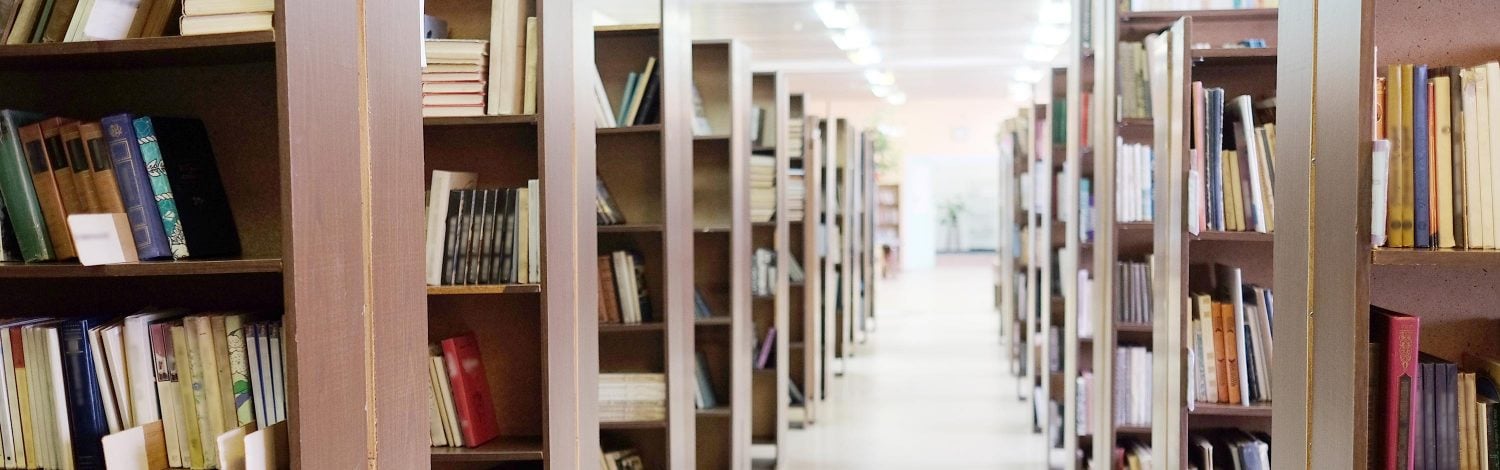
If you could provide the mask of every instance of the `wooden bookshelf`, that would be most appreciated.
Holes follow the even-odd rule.
[[[876,188],[874,205],[875,209],[875,223],[871,233],[872,241],[874,246],[875,276],[882,279],[892,278],[900,271],[901,227],[901,186],[899,182],[890,182],[882,181]]]
[[[871,128],[864,130],[861,134],[859,144],[859,159],[856,197],[857,233],[855,246],[857,265],[855,294],[857,307],[856,324],[856,340],[860,343],[867,341],[869,334],[874,330],[875,310],[876,269],[879,252],[874,242],[875,222],[878,211],[876,196],[877,189],[876,160],[876,141],[879,130]]]
[[[696,455],[697,469],[737,469],[749,466],[752,353],[743,345],[755,344],[757,331],[751,329],[751,270],[752,242],[749,194],[749,109],[752,99],[747,47],[735,41],[699,41],[692,43],[693,82],[701,95],[704,112],[714,138],[695,138],[693,155],[694,287],[714,315],[728,319],[728,329],[701,329],[695,333],[695,351],[705,363],[718,404],[724,408],[725,415],[699,413],[696,428]],[[697,387],[695,364],[693,384]]]
[[[775,157],[775,212],[770,222],[753,222],[751,232],[751,242],[756,249],[767,249],[775,253],[775,269],[771,297],[756,296],[753,300],[751,314],[755,333],[761,345],[767,330],[776,330],[771,357],[766,366],[772,374],[756,374],[752,377],[751,400],[751,443],[773,447],[771,465],[780,462],[789,425],[791,352],[790,347],[791,325],[789,313],[792,301],[789,273],[792,260],[790,221],[787,213],[788,203],[787,186],[790,158],[789,125],[792,121],[786,79],[780,72],[759,72],[752,75],[752,106],[763,110],[767,118],[761,129],[763,135],[754,152]]]
[[[1020,108],[1017,116],[1004,122],[999,140],[1000,158],[1000,209],[1001,225],[998,255],[998,295],[996,301],[1001,317],[1000,336],[1010,359],[1011,373],[1017,377],[1017,397],[1024,399],[1029,392],[1026,388],[1024,379],[1029,375],[1025,348],[1028,343],[1027,300],[1031,298],[1027,293],[1028,242],[1031,216],[1025,203],[1031,197],[1022,193],[1023,181],[1029,168],[1032,129],[1031,106]]]
[[[855,265],[853,245],[855,230],[853,179],[858,132],[846,118],[831,118],[826,123],[830,130],[826,133],[827,159],[824,163],[824,189],[830,197],[825,202],[825,218],[827,229],[829,256],[826,257],[824,300],[827,313],[825,324],[828,328],[825,332],[827,355],[825,363],[837,375],[841,375],[847,366],[845,360],[854,354],[854,287]]]
[[[822,299],[821,294],[822,276],[821,261],[817,252],[822,194],[818,189],[819,172],[824,148],[820,131],[821,119],[806,112],[809,105],[807,95],[793,93],[789,98],[789,115],[787,122],[797,120],[804,126],[800,140],[786,143],[788,151],[793,146],[800,146],[800,156],[789,159],[789,167],[801,170],[804,195],[801,219],[788,219],[788,257],[800,264],[804,273],[804,282],[790,286],[788,297],[788,338],[792,343],[807,345],[788,357],[789,384],[797,386],[805,398],[801,406],[791,406],[801,412],[799,425],[806,426],[815,423],[822,389],[822,356],[820,352],[822,333],[821,315]]]
[[[584,252],[610,253],[617,250],[632,250],[643,255],[647,290],[654,312],[654,332],[610,334],[611,329],[644,327],[600,325],[598,356],[599,373],[639,372],[664,374],[667,388],[667,419],[654,422],[599,422],[601,446],[607,450],[632,448],[639,452],[646,467],[679,470],[695,468],[696,438],[694,347],[694,212],[693,179],[695,162],[691,123],[693,55],[685,24],[668,21],[661,24],[600,27],[594,30],[594,61],[611,103],[620,104],[629,73],[642,71],[649,58],[656,58],[662,81],[659,100],[661,124],[600,129],[596,133],[596,167],[577,176],[582,179],[602,178],[624,215],[628,229],[599,226],[597,245]],[[684,6],[677,0],[662,0],[662,18],[676,19]]]
[[[1068,67],[1053,67],[1040,85],[1037,107],[1043,111],[1035,114],[1037,159],[1032,165],[1034,187],[1032,197],[1040,216],[1033,228],[1030,255],[1038,261],[1028,273],[1036,275],[1035,286],[1046,301],[1037,302],[1037,328],[1032,332],[1038,372],[1037,381],[1028,383],[1040,388],[1041,392],[1033,395],[1046,398],[1044,414],[1034,417],[1047,440],[1049,466],[1057,465],[1053,458],[1066,453],[1069,442],[1065,417],[1072,405],[1067,403],[1068,383],[1073,382],[1073,373],[1065,369],[1065,361],[1053,361],[1054,356],[1066,356],[1067,304],[1065,295],[1069,293],[1065,274],[1069,271],[1066,248],[1068,230],[1064,222],[1070,209],[1064,206],[1065,199],[1059,198],[1069,185],[1067,168],[1069,156],[1065,146],[1070,137],[1064,126],[1072,112],[1068,99]],[[1062,442],[1053,442],[1052,435],[1063,433]],[[1054,422],[1052,415],[1058,410],[1058,420]],[[1054,276],[1063,282],[1054,286]]]
[[[1079,381],[1087,376],[1095,390],[1104,386],[1095,378],[1093,338],[1098,335],[1096,312],[1084,309],[1079,274],[1087,271],[1092,278],[1099,269],[1092,252],[1092,243],[1081,235],[1085,222],[1081,217],[1084,207],[1094,194],[1082,194],[1083,188],[1097,189],[1094,179],[1094,130],[1083,125],[1094,120],[1095,110],[1092,95],[1085,101],[1084,94],[1093,92],[1093,57],[1091,45],[1082,40],[1091,25],[1087,23],[1095,6],[1088,0],[1074,1],[1072,35],[1077,38],[1065,49],[1067,66],[1062,90],[1054,90],[1053,95],[1062,97],[1066,103],[1066,116],[1063,124],[1063,173],[1061,193],[1067,195],[1059,209],[1067,212],[1064,226],[1060,229],[1063,242],[1059,274],[1064,295],[1062,341],[1062,411],[1063,461],[1052,464],[1070,470],[1087,467],[1093,456],[1092,436],[1097,430],[1093,424],[1101,419],[1098,414],[1083,416],[1084,425],[1080,426],[1079,401],[1098,402],[1094,395],[1080,387]],[[1086,179],[1091,181],[1086,187],[1082,182]],[[1086,221],[1098,227],[1097,221]],[[1083,327],[1086,322],[1090,329],[1086,331]],[[1089,292],[1098,292],[1095,286]]]

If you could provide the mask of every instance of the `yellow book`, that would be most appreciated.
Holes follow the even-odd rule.
[[[184,322],[190,382],[192,389],[191,401],[194,407],[197,420],[199,442],[204,461],[208,463],[217,462],[216,443],[219,428],[223,421],[215,397],[217,390],[215,373],[212,367],[212,339],[204,332],[210,328],[206,317],[187,317]],[[208,342],[209,346],[205,347],[203,342]]]
[[[1240,183],[1240,171],[1237,151],[1225,150],[1223,154],[1228,170],[1226,177],[1226,187],[1230,189],[1225,193],[1231,202],[1225,205],[1230,208],[1231,219],[1227,221],[1226,227],[1231,231],[1243,231],[1247,230],[1245,222],[1245,210],[1243,196],[1243,188]]]
[[[176,365],[179,382],[180,413],[184,425],[183,430],[188,442],[188,463],[191,468],[206,468],[206,462],[204,452],[204,443],[201,436],[199,416],[195,405],[194,394],[190,369],[188,337],[186,329],[183,325],[172,325],[171,332],[174,361]]]
[[[1478,248],[1483,245],[1481,228],[1485,219],[1484,214],[1479,210],[1480,190],[1480,136],[1477,123],[1479,115],[1479,109],[1477,101],[1477,78],[1473,68],[1460,69],[1462,109],[1460,113],[1462,120],[1463,168],[1464,192],[1465,248]]]
[[[1438,216],[1435,220],[1438,234],[1438,248],[1452,248],[1456,246],[1454,215],[1454,198],[1453,161],[1451,109],[1451,86],[1450,77],[1438,76],[1432,79],[1434,92],[1433,97],[1436,126],[1435,131],[1437,138],[1432,141],[1435,148],[1436,202]]]
[[[1401,67],[1402,83],[1402,106],[1401,128],[1402,144],[1400,148],[1402,155],[1400,204],[1401,208],[1400,247],[1414,247],[1414,222],[1415,218],[1414,189],[1414,131],[1413,127],[1414,117],[1419,107],[1414,101],[1413,65],[1404,63]],[[1426,104],[1422,103],[1420,107],[1425,112]]]
[[[1491,221],[1488,228],[1487,240],[1490,244],[1488,248],[1500,248],[1500,223],[1494,222],[1500,219],[1500,192],[1492,187],[1500,176],[1500,140],[1500,121],[1495,120],[1500,115],[1500,63],[1490,62],[1483,66],[1489,83],[1487,105],[1491,115],[1489,120],[1480,121],[1481,126],[1487,125],[1488,129],[1481,129],[1480,133],[1487,133],[1490,138],[1490,152],[1483,157],[1488,158],[1490,165],[1489,178],[1481,180],[1481,184],[1489,191],[1490,198],[1482,202],[1482,206],[1487,212],[1487,220]]]
[[[1387,245],[1391,247],[1403,246],[1401,224],[1402,213],[1401,200],[1403,179],[1401,170],[1403,159],[1403,137],[1401,132],[1402,110],[1405,103],[1402,99],[1402,80],[1401,65],[1390,65],[1386,79],[1387,86],[1386,101],[1384,108],[1384,122],[1386,126],[1386,136],[1391,144],[1387,197]]]
[[[15,368],[16,397],[19,403],[21,430],[24,453],[16,452],[25,459],[18,459],[18,463],[24,468],[29,468],[28,462],[32,465],[37,463],[36,456],[34,423],[31,414],[31,389],[29,385],[28,366],[22,338],[23,328],[17,327],[9,330],[8,337],[3,339],[10,342],[13,359],[12,364]]]
[[[1492,230],[1495,220],[1490,204],[1493,192],[1488,177],[1491,173],[1491,135],[1487,129],[1491,110],[1490,103],[1488,99],[1490,80],[1483,66],[1478,66],[1473,69],[1476,85],[1475,108],[1477,112],[1475,119],[1475,125],[1478,147],[1475,159],[1478,163],[1477,182],[1478,198],[1470,213],[1478,214],[1481,221],[1478,240],[1480,248],[1489,249],[1496,248]]]

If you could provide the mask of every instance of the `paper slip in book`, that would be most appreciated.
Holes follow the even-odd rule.
[[[76,214],[68,216],[68,222],[81,265],[88,266],[139,262],[131,227],[127,216],[122,213],[107,213],[105,214]]]
[[[112,470],[162,470],[170,468],[167,458],[162,421],[154,421],[147,424],[102,437],[106,467]]]
[[[255,424],[248,424],[241,427],[235,428],[219,435],[216,440],[218,449],[218,470],[246,470],[246,435],[255,431]]]
[[[287,422],[283,421],[244,436],[244,470],[273,470],[290,468],[289,450],[287,438]]]

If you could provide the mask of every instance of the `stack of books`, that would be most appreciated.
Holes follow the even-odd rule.
[[[1129,0],[1127,11],[1155,11],[1178,10],[1221,10],[1244,9],[1277,8],[1280,0]]]
[[[1153,319],[1152,314],[1153,305],[1152,294],[1152,259],[1142,262],[1121,261],[1115,264],[1115,280],[1119,283],[1115,299],[1116,321],[1125,324],[1150,325]]]
[[[756,155],[750,156],[750,191],[751,221],[756,222],[766,222],[772,220],[776,210],[776,190],[775,186],[776,172],[776,157],[771,155]]]
[[[461,336],[445,339],[438,345],[433,346],[429,358],[430,393],[429,398],[430,432],[431,445],[437,447],[477,447],[499,436],[499,426],[477,340],[472,332]]]
[[[1256,125],[1256,114],[1269,115],[1263,108],[1257,108],[1251,96],[1241,95],[1227,102],[1223,88],[1204,88],[1201,82],[1194,82],[1192,86],[1193,124],[1191,130],[1195,144],[1190,154],[1188,207],[1187,220],[1189,232],[1195,235],[1205,230],[1222,231],[1251,231],[1268,233],[1274,230],[1274,196],[1275,124]]]
[[[1149,222],[1153,220],[1153,211],[1154,160],[1153,149],[1150,145],[1127,143],[1120,139],[1117,143],[1116,164],[1116,221],[1121,223],[1142,222]]]
[[[791,222],[801,221],[804,217],[804,210],[806,203],[806,191],[805,170],[801,168],[793,168],[789,170],[787,184],[787,216]]]
[[[1075,428],[1077,436],[1087,436],[1092,435],[1093,428],[1091,399],[1093,395],[1093,377],[1091,371],[1083,371],[1075,378],[1076,390],[1076,408],[1075,417],[1076,423]]]
[[[486,83],[489,41],[456,39],[426,39],[426,63],[422,71],[423,101],[423,117],[454,117],[481,116],[486,114]]]
[[[600,373],[598,377],[599,385],[599,422],[604,423],[660,421],[666,419],[666,383],[664,374],[656,373]]]
[[[644,463],[638,452],[634,449],[627,449],[613,451],[603,452],[601,458],[601,470],[646,470]]]
[[[618,106],[612,104],[602,78],[595,69],[596,127],[603,128],[625,127],[660,123],[660,100],[661,74],[656,57],[650,57],[641,72],[630,72],[626,79]]]
[[[193,35],[272,30],[275,5],[275,0],[182,0],[182,14],[180,25],[181,35]],[[93,8],[106,4],[117,5],[123,3],[106,0],[79,0],[79,6],[87,5]],[[155,0],[158,2],[171,3],[171,0]]]
[[[474,189],[478,179],[476,173],[433,171],[427,221],[426,268],[428,285],[484,285],[540,283],[540,208],[538,180],[529,180],[527,187],[511,188]]]
[[[239,238],[205,126],[196,119],[145,117],[123,114],[106,117],[95,123],[10,110],[0,111],[0,194],[4,198],[3,235],[7,249],[0,249],[0,261],[24,260],[30,262],[64,260],[78,257],[79,249],[73,235],[75,228],[94,229],[80,222],[78,228],[70,224],[70,215],[109,213],[129,222],[135,247],[119,247],[130,252],[125,258],[152,259],[232,256],[240,253]]]
[[[1152,374],[1152,351],[1144,347],[1134,346],[1122,346],[1115,349],[1114,365],[1115,371],[1113,424],[1120,427],[1150,427],[1152,420],[1151,404]]]
[[[1273,356],[1271,323],[1274,318],[1274,294],[1268,289],[1243,282],[1241,270],[1232,266],[1214,265],[1212,269],[1217,283],[1217,293],[1194,293],[1191,298],[1191,315],[1190,353],[1192,365],[1189,387],[1198,403],[1215,403],[1247,406],[1253,404],[1271,402],[1270,374]]]
[[[1262,433],[1252,433],[1240,430],[1225,430],[1207,435],[1195,435],[1190,437],[1191,442],[1188,452],[1189,462],[1197,468],[1223,468],[1225,462],[1238,463],[1235,467],[1244,470],[1271,470],[1269,435]]]
[[[752,295],[756,297],[770,297],[776,294],[777,261],[776,252],[765,248],[757,248],[752,258]]]
[[[804,155],[804,128],[805,124],[802,119],[792,119],[787,123],[788,131],[788,147],[787,152],[790,157],[795,160],[801,159]]]
[[[619,324],[637,324],[655,321],[652,305],[648,291],[644,257],[636,252],[622,250],[599,256],[598,260],[599,278],[599,319],[600,323]]]

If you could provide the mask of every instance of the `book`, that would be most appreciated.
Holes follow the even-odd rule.
[[[140,470],[149,470],[167,468],[171,466],[165,451],[166,440],[162,422],[152,422],[103,437],[101,441],[105,460],[104,467],[111,469]]]
[[[1391,154],[1391,142],[1386,140],[1378,140],[1372,143],[1371,160],[1372,175],[1371,204],[1371,237],[1372,246],[1384,246],[1387,241],[1387,228],[1388,206],[1386,202],[1388,193],[1388,176]]]
[[[49,7],[44,7],[45,26],[39,22],[38,29],[34,35],[32,42],[49,43],[57,43],[64,42],[69,24],[79,4],[79,0],[48,0]]]
[[[183,36],[256,31],[268,31],[273,30],[273,12],[245,12],[215,15],[183,16],[180,22],[180,31]]]
[[[448,233],[448,207],[454,190],[471,189],[477,185],[478,173],[434,170],[431,177],[427,214],[426,265],[426,280],[428,285],[443,285],[442,270],[446,237]]]
[[[647,90],[651,85],[652,82],[659,82],[659,78],[654,75],[657,64],[657,60],[655,56],[648,58],[643,72],[641,73],[640,78],[632,94],[629,111],[626,114],[624,120],[620,121],[620,125],[640,125],[646,123],[641,117],[641,112],[643,105],[643,101],[647,99]]]
[[[36,184],[38,167],[23,147],[20,129],[42,120],[42,115],[13,110],[0,110],[0,197],[4,202],[6,216],[9,222],[7,229],[14,231],[22,258],[27,262],[48,261],[59,258],[51,242],[52,233],[51,226],[47,223]]]
[[[472,448],[486,443],[499,435],[500,430],[481,357],[477,340],[473,333],[442,340],[443,355],[452,389],[454,402],[465,445]]]
[[[119,191],[132,227],[132,233],[136,246],[138,257],[143,260],[168,258],[173,255],[152,184],[151,176],[148,172],[146,162],[141,153],[134,123],[135,116],[127,114],[107,116],[101,120]]]
[[[492,88],[488,94],[487,114],[496,115],[522,114],[525,75],[526,21],[531,15],[531,3],[523,0],[493,0],[491,12],[489,55],[495,62],[490,69],[488,82]]]
[[[94,182],[94,177],[88,156],[84,149],[78,122],[69,122],[60,128],[61,149],[68,164],[68,170],[72,174],[75,200],[81,203],[79,211],[69,213],[96,213],[101,210],[97,192]]]
[[[598,225],[619,225],[627,223],[625,216],[609,191],[607,186],[602,177],[596,176],[596,221]]]
[[[614,276],[613,257],[608,255],[598,256],[597,264],[599,273],[598,294],[599,319],[601,323],[621,323],[619,299],[616,288],[616,280]]]
[[[768,330],[759,348],[755,365],[757,369],[766,369],[771,365],[770,360],[774,356],[776,332],[775,328],[771,326]]]
[[[717,397],[713,389],[711,377],[709,373],[706,357],[702,351],[697,351],[695,357],[696,382],[697,386],[695,397],[697,409],[709,409],[718,407],[719,405]]]
[[[42,6],[43,0],[21,0],[14,8],[14,17],[7,20],[5,39],[5,44],[23,44],[29,42],[36,24],[38,15]]]
[[[538,98],[540,61],[540,25],[537,17],[531,16],[526,19],[524,62],[524,77],[522,95],[522,109],[520,113],[530,115],[536,113],[538,108]]]
[[[1418,248],[1431,248],[1430,187],[1430,144],[1428,103],[1429,103],[1427,72],[1427,66],[1423,65],[1412,66],[1412,131],[1413,185],[1412,189],[1414,200],[1413,207],[1414,219],[1413,224],[1414,246]]]
[[[96,122],[81,123],[79,129],[81,138],[83,142],[83,149],[88,158],[94,178],[95,190],[99,203],[99,210],[110,213],[127,213],[121,196],[108,146],[106,142],[101,124]]]
[[[96,368],[93,360],[89,357],[93,341],[87,332],[103,321],[98,319],[63,320],[57,327],[57,336],[63,374],[64,393],[66,397],[69,435],[73,457],[71,464],[79,468],[103,468],[104,456],[101,439],[110,433],[105,414],[104,398],[96,384],[107,372]]]
[[[138,118],[135,122],[143,158],[151,169],[152,162],[161,162],[161,176],[170,182],[157,187],[157,175],[152,172],[153,184],[157,189],[158,205],[164,215],[169,210],[164,197],[169,199],[177,214],[175,224],[163,218],[176,259],[188,256],[203,258],[232,256],[240,254],[240,240],[231,208],[219,174],[215,156],[205,127],[200,120],[152,116]],[[183,253],[178,255],[178,244],[171,236],[180,236]]]
[[[1431,231],[1436,234],[1435,246],[1441,248],[1452,248],[1457,246],[1455,213],[1454,208],[1455,198],[1453,144],[1454,140],[1451,80],[1456,77],[1439,75],[1432,77],[1433,127],[1433,133],[1436,137],[1432,142],[1434,160],[1432,167],[1436,174],[1432,175],[1435,212],[1439,215]]]
[[[431,357],[434,373],[437,377],[440,400],[449,443],[453,446],[463,446],[463,433],[459,430],[458,418],[450,381],[442,355],[440,351],[436,356]]]
[[[271,12],[275,10],[275,0],[182,0],[182,14],[190,16],[196,16],[250,12]]]
[[[1419,349],[1420,318],[1415,317],[1371,306],[1371,339],[1385,344],[1386,355],[1379,367],[1383,368],[1384,384],[1384,417],[1380,427],[1385,449],[1381,467],[1386,469],[1411,468],[1415,465],[1414,450],[1416,433],[1413,427],[1418,413],[1417,385],[1418,379],[1417,353]]]

